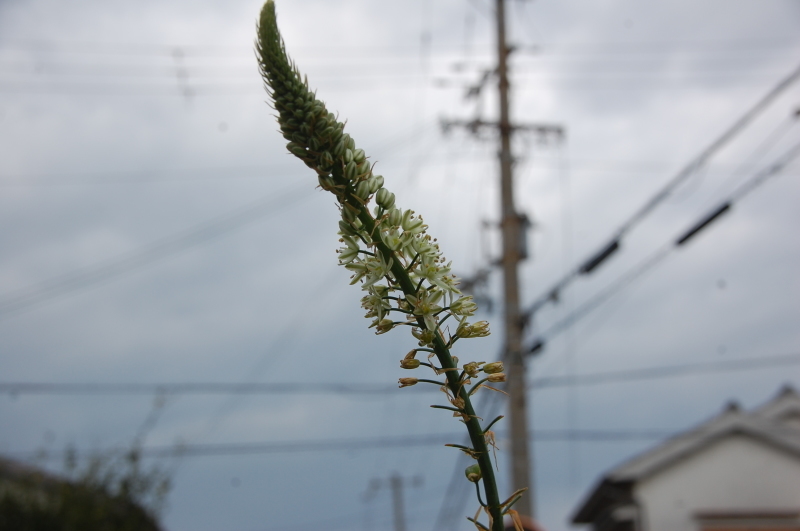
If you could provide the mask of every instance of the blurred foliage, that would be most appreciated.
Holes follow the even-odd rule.
[[[124,453],[92,454],[80,468],[75,448],[68,448],[65,455],[65,476],[58,477],[40,469],[4,460],[0,461],[0,531],[159,531],[157,516],[162,509],[170,486],[170,476],[156,465],[146,469],[142,466],[139,448]]]

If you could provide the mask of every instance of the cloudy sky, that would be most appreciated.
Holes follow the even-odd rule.
[[[335,261],[337,208],[302,163],[286,154],[258,76],[252,45],[259,1],[101,1],[3,0],[0,6],[0,293],[0,453],[26,459],[41,449],[55,455],[70,444],[88,453],[124,447],[146,432],[145,447],[216,449],[218,454],[151,459],[175,474],[164,523],[169,531],[349,529],[392,529],[390,474],[403,474],[409,530],[432,530],[451,486],[457,453],[441,443],[460,438],[460,423],[426,406],[439,400],[435,393],[392,387],[401,373],[397,362],[414,342],[401,330],[376,338],[359,308],[360,292]],[[548,345],[529,367],[537,514],[549,531],[567,530],[569,515],[602,472],[671,434],[711,417],[731,399],[750,407],[770,399],[786,382],[800,387],[800,238],[798,163],[749,190],[747,182],[798,144],[799,83],[784,90],[753,122],[624,235],[621,250],[593,274],[579,278],[536,315],[529,337],[546,336]],[[520,267],[524,300],[528,305],[604,243],[654,194],[799,64],[800,6],[795,0],[711,0],[670,2],[514,0],[508,5],[514,121],[562,125],[567,135],[561,143],[520,134],[515,142],[517,204],[535,223],[529,239],[532,258]],[[440,118],[496,117],[492,79],[478,99],[463,96],[493,63],[493,7],[488,0],[450,0],[393,2],[289,0],[278,2],[279,20],[288,48],[320,97],[347,122],[347,130],[374,161],[401,206],[421,212],[459,274],[467,277],[491,261],[497,250],[496,144],[491,134],[478,139],[458,130],[442,135]],[[294,384],[275,394],[73,394],[12,392],[15,383],[74,384],[253,383]],[[690,369],[676,376],[561,385],[553,378],[681,365]],[[731,197],[733,209],[683,247],[671,246],[676,237]],[[460,358],[496,359],[501,337],[459,344]],[[444,528],[466,530],[475,502],[470,498]],[[498,306],[499,279],[495,270],[487,289]],[[500,330],[500,314],[481,313]]]

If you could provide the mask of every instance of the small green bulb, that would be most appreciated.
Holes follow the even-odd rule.
[[[481,470],[478,464],[473,464],[465,469],[465,475],[467,479],[471,482],[476,483],[482,478]]]

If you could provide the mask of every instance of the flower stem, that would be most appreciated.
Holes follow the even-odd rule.
[[[492,520],[492,531],[504,531],[503,522],[496,480],[483,430],[471,402],[469,394],[460,381],[456,365],[440,332],[436,329],[433,341],[433,349],[442,369],[452,369],[445,372],[448,387],[455,397],[461,398],[464,402],[465,423],[468,431],[472,447],[477,455],[477,460],[481,471],[486,501]],[[351,204],[359,208],[358,218],[372,237],[376,247],[386,261],[392,260],[391,271],[405,295],[416,296],[420,286],[415,286],[408,273],[394,253],[380,238],[380,233],[376,230],[375,221],[367,209],[354,200]],[[420,328],[427,329],[423,319],[418,316],[417,321]]]

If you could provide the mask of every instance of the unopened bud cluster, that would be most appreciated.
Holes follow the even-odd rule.
[[[338,223],[341,246],[337,251],[340,264],[352,272],[351,284],[359,283],[366,293],[361,302],[377,334],[383,334],[402,323],[417,327],[413,333],[422,345],[430,345],[439,330],[439,324],[445,317],[454,317],[456,333],[450,340],[488,336],[490,326],[484,321],[470,324],[467,320],[478,308],[471,297],[462,297],[457,287],[458,279],[451,271],[451,264],[444,258],[436,240],[426,233],[427,226],[422,218],[412,210],[404,210],[395,206],[395,195],[385,188],[383,176],[373,174],[372,167],[365,153],[344,130],[344,126],[312,92],[294,64],[288,57],[277,27],[273,3],[267,2],[261,14],[257,47],[261,73],[278,114],[278,122],[284,137],[288,140],[287,149],[317,173],[320,187],[335,194],[339,202],[342,220]],[[413,293],[402,290],[392,268],[402,266],[417,288]],[[361,218],[369,215],[376,229],[368,231]],[[376,249],[380,243],[391,251],[388,255]],[[373,198],[375,204],[371,212],[367,209]]]

